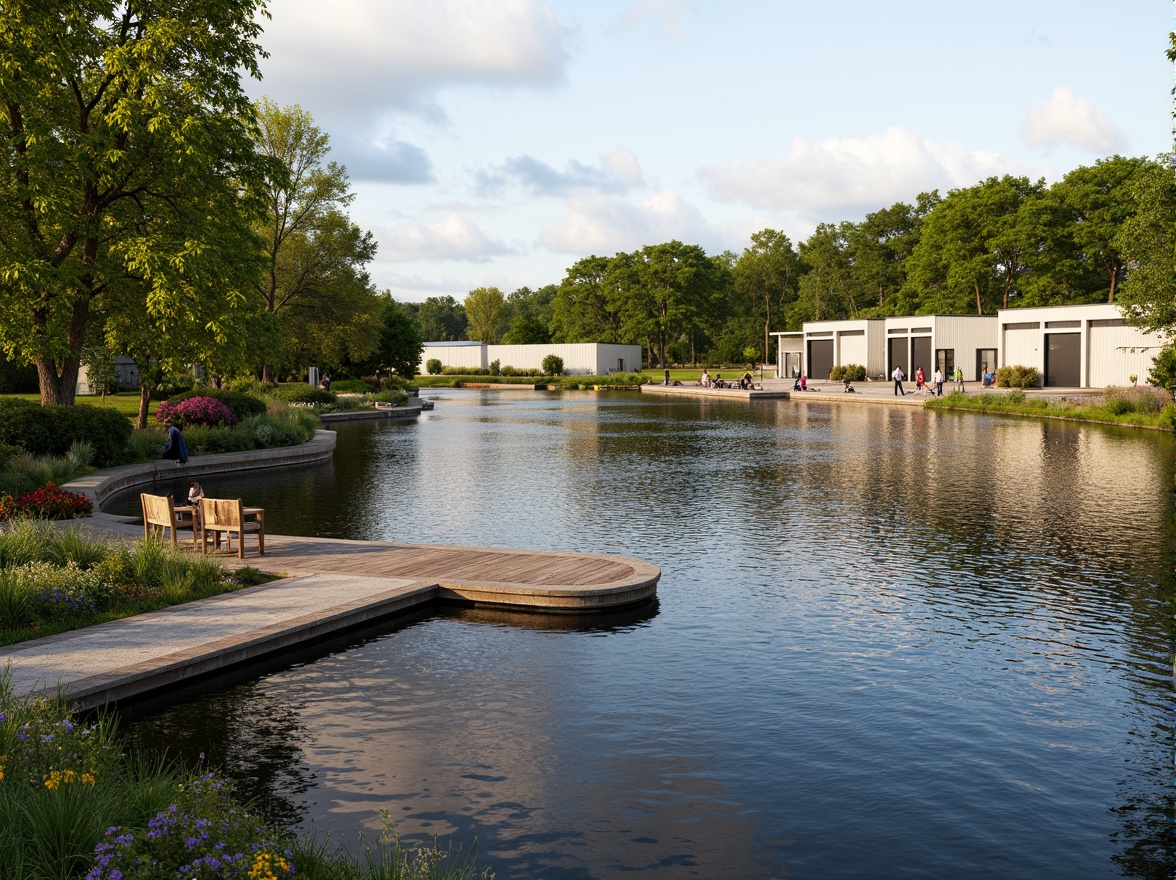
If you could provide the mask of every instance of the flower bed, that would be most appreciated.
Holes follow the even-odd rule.
[[[93,512],[93,502],[83,494],[75,493],[62,489],[50,481],[43,487],[21,494],[18,499],[8,493],[0,497],[0,521],[21,517],[28,517],[44,519],[70,519],[88,516]]]

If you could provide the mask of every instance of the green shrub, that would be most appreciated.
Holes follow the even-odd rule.
[[[390,390],[402,390],[407,391],[410,386],[409,381],[403,377],[394,374],[381,377],[379,390],[383,391]]]
[[[833,367],[830,371],[828,378],[831,381],[842,381],[843,379],[845,368],[839,365]]]
[[[1040,374],[1036,368],[1018,365],[999,367],[996,372],[996,383],[998,387],[1003,387],[1021,389],[1036,387],[1040,386]]]
[[[1026,400],[1026,396],[1023,390],[1015,389],[1010,391],[1005,395],[1005,399],[1013,403],[1021,404]]]
[[[555,376],[559,376],[563,374],[565,366],[564,361],[561,357],[553,354],[549,354],[542,359],[541,365],[544,375]]]
[[[395,389],[391,389],[370,395],[368,399],[375,402],[388,403],[395,405],[402,405],[407,401],[408,395],[406,391]]]
[[[233,391],[249,395],[261,399],[265,399],[273,396],[277,386],[254,378],[242,378],[228,382],[228,388]]]
[[[493,376],[500,375],[500,361],[496,359],[490,363],[489,368],[489,374]]]
[[[842,372],[840,379],[843,381],[847,379],[851,381],[866,381],[866,369],[863,365],[855,364],[847,364],[842,366]]]
[[[296,383],[278,386],[277,396],[286,402],[316,405],[334,404],[337,399],[335,394],[318,387]]]
[[[30,454],[65,456],[74,441],[87,441],[93,449],[93,464],[98,467],[110,467],[127,459],[132,426],[126,417],[113,409],[81,404],[71,407],[45,406],[19,399],[0,399],[0,444],[19,446]]]
[[[332,391],[335,393],[362,394],[378,390],[375,386],[361,379],[341,379],[332,382]]]
[[[426,361],[426,371],[431,375],[439,375],[442,373],[443,367],[441,360],[437,358],[431,358]]]
[[[488,369],[471,367],[453,367],[447,366],[442,369],[442,375],[473,376],[486,376],[490,374]]]
[[[167,402],[173,404],[177,404],[194,397],[208,397],[223,403],[239,420],[266,412],[266,405],[265,401],[257,397],[237,391],[201,387],[194,390],[175,395],[169,398]]]

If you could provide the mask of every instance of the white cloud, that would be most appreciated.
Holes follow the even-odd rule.
[[[512,252],[510,248],[502,242],[492,239],[476,224],[453,211],[444,220],[434,223],[408,223],[377,232],[380,244],[378,259],[395,262],[445,260],[485,261],[491,257]]]
[[[1125,150],[1127,140],[1108,115],[1099,109],[1090,101],[1077,95],[1069,87],[1055,87],[1048,101],[1031,103],[1021,126],[1022,139],[1030,147],[1035,148],[1057,144],[1067,144],[1094,152],[1109,153]]]
[[[499,165],[478,173],[475,179],[479,191],[486,194],[499,191],[506,185],[512,184],[526,188],[536,195],[556,195],[578,190],[592,190],[620,193],[642,183],[643,175],[635,153],[626,148],[619,146],[610,153],[601,157],[599,164],[594,166],[571,160],[560,170],[544,162],[526,154],[509,158]]]
[[[805,215],[860,212],[876,209],[900,201],[912,201],[919,192],[968,186],[988,176],[1006,173],[1032,173],[995,153],[969,149],[957,143],[940,143],[920,138],[905,129],[893,127],[883,133],[860,138],[829,139],[814,143],[797,136],[785,156],[751,158],[734,167],[724,162],[700,170],[700,176],[707,182],[712,198],[722,202],[738,201],[759,208]]]
[[[679,16],[688,11],[697,11],[696,3],[692,0],[640,0],[628,9],[622,20],[624,26],[630,27],[649,19],[661,20],[663,35],[675,39],[682,39],[683,33]]]
[[[697,209],[672,191],[660,191],[644,200],[637,201],[601,194],[585,194],[568,200],[566,214],[559,223],[542,231],[537,242],[551,251],[581,255],[592,253],[606,255],[676,239],[692,244],[700,244],[710,252],[720,237]]]
[[[497,86],[542,86],[563,80],[568,33],[545,2],[533,0],[334,0],[328,12],[320,0],[284,0],[271,6],[272,21],[266,22],[262,43],[272,56],[263,63],[263,90],[278,101],[303,103],[317,114],[365,118],[391,108],[428,106],[437,90],[457,83]]]

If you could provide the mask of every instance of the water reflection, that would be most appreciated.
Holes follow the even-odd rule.
[[[635,395],[498,396],[449,391],[419,425],[351,426],[341,432],[334,466],[233,478],[233,488],[265,508],[274,532],[615,552],[649,558],[664,569],[658,609],[584,627],[570,619],[448,611],[330,651],[134,723],[159,742],[213,714],[243,772],[266,778],[290,816],[327,829],[375,828],[387,808],[405,835],[477,838],[483,859],[511,877],[722,876],[1077,876],[1166,876],[1171,855],[1163,824],[1172,703],[1168,619],[1173,564],[1172,439],[1148,433],[868,406],[651,400]],[[230,732],[250,718],[252,740]],[[254,770],[268,748],[273,769]]]

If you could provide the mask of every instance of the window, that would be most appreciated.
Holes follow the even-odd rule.
[[[937,367],[945,378],[949,378],[953,375],[955,368],[954,349],[938,349],[936,352],[935,362]]]

